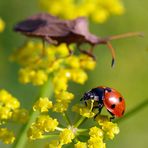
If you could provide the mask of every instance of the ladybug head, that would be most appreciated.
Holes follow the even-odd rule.
[[[80,101],[84,100],[85,102],[85,100],[94,99],[94,95],[95,96],[93,92],[90,91],[85,93],[84,94]]]

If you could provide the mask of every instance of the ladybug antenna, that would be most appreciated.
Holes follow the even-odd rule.
[[[112,57],[111,67],[113,67],[115,63],[115,50],[111,44],[110,41],[118,39],[130,37],[137,36],[143,37],[145,35],[141,32],[130,32],[126,33],[117,35],[110,36],[106,38],[106,44],[109,49],[110,49]]]

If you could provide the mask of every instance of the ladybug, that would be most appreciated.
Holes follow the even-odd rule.
[[[85,93],[84,94],[82,98],[81,97],[81,102],[83,99],[85,103],[87,106],[87,100],[95,100],[93,101],[97,102],[97,106],[94,106],[93,109],[98,108],[99,112],[97,113],[95,117],[99,114],[100,114],[103,107],[104,107],[104,105],[107,110],[112,116],[110,119],[114,119],[116,117],[122,117],[125,111],[125,101],[123,97],[118,91],[114,89],[109,87],[99,86],[95,88],[94,88],[89,91]]]

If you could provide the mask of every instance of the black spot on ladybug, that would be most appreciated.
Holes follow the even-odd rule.
[[[122,100],[122,97],[119,97],[119,102],[122,102],[123,98]]]
[[[124,109],[122,112],[122,116],[124,113]]]
[[[112,108],[110,109],[114,109],[116,105],[114,104],[113,103],[110,107]]]

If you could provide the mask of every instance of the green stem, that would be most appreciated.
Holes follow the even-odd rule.
[[[148,105],[148,99],[145,100],[134,108],[123,116],[123,117],[115,120],[115,122],[119,122],[118,123],[128,118],[132,117],[132,116],[140,111]]]
[[[58,137],[60,135],[58,134],[55,134],[51,135],[45,135],[41,138],[44,139],[49,138]]]
[[[56,127],[56,130],[61,131],[65,130],[64,129],[59,127]]]
[[[76,130],[80,133],[84,132],[88,132],[88,129],[78,129]]]
[[[65,112],[62,114],[64,118],[68,125],[71,125],[71,122],[66,112]]]
[[[26,143],[28,139],[27,136],[27,132],[31,124],[36,118],[39,114],[38,112],[34,112],[31,108],[30,115],[30,117],[28,122],[22,126],[22,127],[19,133],[13,146],[13,148],[24,148]],[[40,97],[49,97],[50,95],[50,98],[53,92],[53,89],[51,83],[51,79],[49,79],[41,88],[40,92],[39,97],[37,97],[35,101]]]
[[[75,128],[76,126],[76,128],[80,126],[81,124],[85,122],[87,118],[82,116],[74,125]]]

